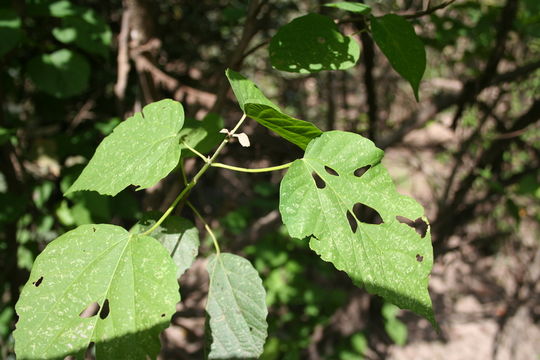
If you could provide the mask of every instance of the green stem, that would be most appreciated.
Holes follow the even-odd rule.
[[[211,166],[214,167],[222,168],[235,171],[250,173],[258,173],[274,171],[285,169],[291,166],[292,162],[285,164],[271,167],[261,168],[247,168],[239,167],[228,165],[221,163],[212,163]]]
[[[148,235],[153,232],[156,228],[160,226],[163,222],[172,212],[179,202],[185,199],[189,194],[191,190],[197,183],[200,178],[208,169],[229,141],[232,136],[238,129],[242,125],[246,118],[246,115],[244,114],[233,129],[229,134],[220,144],[214,153],[186,186],[169,207],[156,223],[152,227],[146,231],[141,234],[144,235]]]
[[[183,142],[183,144],[184,146],[195,154],[202,159],[203,159],[204,162],[208,162],[209,158],[205,156],[194,148],[189,145],[185,142]]]
[[[201,221],[203,223],[206,230],[212,239],[216,251],[216,255],[220,255],[220,247],[216,237],[209,225],[204,219],[203,217],[191,202],[187,201],[186,204],[191,208],[194,213]]]

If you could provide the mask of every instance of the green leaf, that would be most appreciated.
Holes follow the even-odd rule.
[[[15,308],[20,317],[14,334],[17,359],[40,359],[63,358],[68,355],[82,356],[91,342],[96,343],[96,355],[98,359],[138,359],[155,358],[160,349],[159,333],[167,326],[179,299],[176,269],[167,252],[156,240],[150,237],[131,234],[119,226],[101,224],[97,225],[83,225],[61,236],[48,245],[35,261],[30,277]],[[99,310],[92,310],[98,304]]]
[[[206,115],[202,121],[199,121],[193,118],[186,118],[182,129],[180,132],[180,140],[185,142],[190,146],[203,154],[207,154],[224,139],[225,135],[219,132],[224,126],[223,120],[219,115],[210,113]],[[181,144],[183,158],[197,156]]]
[[[22,32],[20,29],[21,22],[20,18],[17,13],[13,10],[8,8],[0,8],[0,39],[2,39],[0,42],[0,57],[14,48],[20,41],[22,37]]]
[[[380,163],[384,152],[377,148],[371,141],[356,134],[338,131],[324,133],[310,143],[303,158],[294,161],[282,181],[280,189],[280,213],[290,235],[295,238],[311,237],[310,246],[323,260],[333,263],[336,268],[346,272],[355,283],[403,308],[410,309],[428,319],[435,325],[431,301],[428,291],[428,279],[433,263],[433,258],[430,233],[421,205],[411,198],[398,194],[386,168]],[[367,218],[365,210],[359,211],[365,205],[384,222],[377,225],[372,219],[378,217]],[[416,231],[413,225],[418,226],[421,234]]]
[[[265,300],[266,295],[260,277],[249,261],[237,255],[222,253],[209,259],[208,268],[210,279],[210,284],[206,309],[209,320],[209,326],[211,341],[208,359],[258,358],[262,353],[264,344],[267,334],[267,325],[266,321],[267,311]]]
[[[310,122],[293,118],[283,113],[278,106],[271,102],[260,90],[254,83],[240,74],[228,69],[226,74],[241,108],[245,114],[289,141],[303,149],[305,149],[308,143],[323,132]]]
[[[331,18],[318,14],[307,14],[292,21],[288,24],[280,28],[271,40],[269,48],[272,66],[279,70],[298,73],[311,73],[323,70],[343,70],[353,67],[356,63],[360,54],[360,49],[358,44],[352,37],[343,35]]]
[[[28,64],[28,74],[30,78],[39,89],[50,95],[60,98],[65,98],[82,93],[87,88],[90,74],[90,66],[84,57],[68,49],[62,49],[49,54],[45,54],[32,58]]]
[[[382,17],[371,17],[371,28],[373,39],[387,58],[394,69],[409,82],[413,89],[417,102],[419,98],[419,85],[425,71],[426,65],[426,54],[423,42],[416,34],[413,26],[404,18],[395,14],[388,14]]]
[[[74,43],[80,48],[89,52],[100,55],[107,58],[112,38],[112,33],[104,19],[91,9],[86,9],[82,8],[77,10],[73,16],[62,16],[62,26],[58,28],[53,28],[53,34],[58,41],[69,44]]]
[[[368,5],[360,3],[346,2],[335,2],[337,3],[332,3],[324,4],[324,6],[329,7],[337,8],[343,10],[361,14],[369,14],[371,11],[371,7]]]
[[[266,105],[256,104],[246,104],[246,115],[254,119],[262,125],[275,132],[285,139],[305,150],[305,149],[311,140],[321,135],[322,131],[309,122],[293,118],[273,108]]]
[[[176,275],[178,279],[192,264],[198,254],[199,242],[199,234],[197,228],[187,219],[177,216],[171,215],[149,235],[156,239],[167,249],[177,268]],[[141,233],[151,228],[162,215],[156,212],[152,212],[145,215],[130,231],[132,234]]]
[[[61,0],[52,3],[48,5],[48,12],[50,16],[62,18],[68,16],[72,16],[78,14],[82,8],[73,4],[70,0]]]
[[[179,142],[179,133],[184,121],[184,114],[182,105],[178,102],[169,99],[165,99],[145,106],[143,110],[118,125],[111,135],[107,136],[98,147],[94,155],[79,177],[72,185],[65,194],[81,190],[93,190],[102,194],[115,195],[122,190],[132,184],[139,186],[138,190],[150,187],[169,174],[177,166],[181,153]]]

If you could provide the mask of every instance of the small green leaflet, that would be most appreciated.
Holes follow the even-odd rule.
[[[337,3],[332,3],[324,4],[324,6],[329,7],[339,8],[339,9],[356,13],[363,14],[369,14],[371,11],[371,7],[368,5],[360,3],[348,2],[335,2]]]
[[[295,19],[288,24],[280,28],[271,40],[269,48],[271,62],[273,67],[279,70],[298,73],[311,73],[326,70],[343,70],[353,67],[356,63],[360,54],[360,48],[358,44],[352,37],[343,35],[331,18],[323,15],[311,13]]]
[[[67,98],[81,93],[87,89],[90,73],[90,66],[86,58],[73,51],[66,49],[61,49],[52,53],[39,55],[31,59],[28,64],[28,75],[37,88],[52,96],[59,98]]]
[[[165,99],[145,106],[143,110],[118,125],[110,135],[106,137],[98,147],[94,155],[79,177],[65,194],[81,190],[93,190],[103,194],[114,196],[129,185],[139,185],[138,190],[150,187],[169,174],[177,165],[180,159],[181,151],[179,144],[179,134],[184,122],[184,113],[182,105],[178,102],[169,99]]]
[[[290,235],[295,238],[311,237],[310,246],[323,260],[333,263],[337,269],[345,271],[356,284],[363,286],[370,292],[381,296],[402,308],[410,309],[428,319],[436,326],[428,290],[428,279],[433,263],[433,256],[429,229],[424,217],[422,206],[413,199],[398,193],[386,169],[380,162],[384,153],[369,140],[357,134],[330,130],[310,143],[303,158],[295,161],[287,172],[281,183],[280,192],[280,213]],[[369,223],[360,211],[362,204],[374,209],[382,219],[382,224]],[[419,234],[413,227],[412,222],[424,230]]]
[[[233,359],[257,358],[262,354],[267,332],[267,325],[266,321],[267,309],[265,301],[266,295],[260,277],[249,261],[237,255],[225,253],[210,257],[207,269],[210,277],[210,284],[206,309],[209,323],[208,327],[210,331],[209,337],[211,341],[208,359]]]
[[[416,34],[413,26],[404,18],[395,14],[388,14],[381,17],[371,17],[371,28],[373,39],[387,58],[394,69],[409,82],[413,89],[417,102],[419,98],[419,85],[425,71],[426,65],[426,54],[424,45],[422,41]]]
[[[177,267],[177,278],[179,278],[192,264],[198,253],[199,243],[199,234],[197,229],[188,219],[173,215],[169,215],[164,222],[153,231],[150,235],[161,243],[168,251]],[[156,212],[152,212],[145,215],[130,231],[130,233],[141,233],[147,230],[154,225],[159,218],[161,214]]]
[[[281,112],[280,108],[269,100],[254,83],[240,74],[229,69],[225,72],[241,108],[245,114],[292,143],[305,150],[309,142],[320,135],[323,132],[310,122],[293,118]]]
[[[118,226],[102,224],[98,225],[83,225],[61,236],[48,245],[35,261],[29,280],[25,286],[16,307],[19,318],[14,334],[17,359],[40,359],[63,358],[68,355],[82,356],[91,342],[96,343],[96,355],[98,359],[138,359],[155,358],[160,350],[159,333],[167,326],[179,300],[178,284],[176,278],[176,269],[166,249],[151,237],[131,234]],[[99,308],[89,311],[97,304]]]

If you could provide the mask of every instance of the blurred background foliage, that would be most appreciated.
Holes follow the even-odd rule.
[[[36,256],[52,239],[76,226],[89,223],[113,223],[129,228],[146,212],[165,209],[181,188],[178,171],[148,191],[125,190],[113,199],[90,191],[62,197],[102,139],[119,123],[146,104],[167,97],[182,101],[193,128],[197,128],[195,121],[205,119],[201,146],[206,153],[219,139],[217,131],[232,124],[241,115],[225,80],[224,69],[230,67],[249,76],[289,113],[325,129],[343,129],[369,137],[388,152],[385,160],[401,191],[413,195],[424,204],[431,222],[436,256],[432,294],[443,333],[438,335],[422,320],[356,288],[347,277],[309,251],[307,242],[288,238],[277,213],[280,173],[250,175],[215,170],[203,179],[191,196],[220,236],[223,248],[248,255],[264,280],[269,307],[269,337],[262,359],[344,359],[400,357],[395,347],[418,341],[451,341],[459,300],[471,295],[481,306],[478,312],[494,323],[493,339],[505,338],[507,326],[523,308],[532,327],[538,328],[540,319],[539,282],[540,164],[540,4],[537,0],[456,0],[436,11],[425,11],[447,2],[414,0],[367,0],[375,16],[392,12],[408,16],[427,47],[428,64],[420,92],[420,102],[416,104],[408,86],[394,71],[367,35],[358,31],[365,27],[365,18],[323,5],[325,1],[307,0],[243,1],[117,0],[0,0],[0,8],[0,290],[0,358],[13,358],[14,306]],[[361,42],[361,58],[351,70],[301,74],[283,73],[270,67],[268,45],[276,30],[309,11],[336,18],[342,32]],[[206,279],[197,269],[211,249],[209,241],[202,242],[201,258],[181,280],[183,303],[163,339],[163,359],[200,358],[203,350],[204,299]],[[251,122],[244,129],[251,139],[250,149],[232,143],[222,161],[237,166],[260,167],[281,164],[301,156],[301,151]],[[188,177],[201,163],[186,152],[185,163]],[[489,350],[498,359],[500,342],[494,341]],[[203,229],[186,209],[178,211]],[[449,273],[466,274],[459,280],[449,278]],[[489,290],[476,291],[474,280]]]

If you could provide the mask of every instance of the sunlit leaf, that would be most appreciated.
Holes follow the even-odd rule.
[[[362,3],[348,2],[335,2],[337,3],[332,3],[324,4],[324,6],[329,7],[339,8],[339,9],[356,13],[363,14],[369,14],[371,11],[371,7],[368,5]]]
[[[295,161],[287,172],[281,183],[279,209],[290,236],[300,239],[310,237],[310,247],[326,261],[333,263],[337,269],[345,271],[355,283],[403,308],[410,309],[435,323],[428,288],[428,279],[433,263],[433,257],[430,234],[421,205],[411,198],[398,194],[386,169],[380,162],[384,153],[370,141],[356,134],[337,131],[326,132],[310,143],[303,158]]]
[[[229,69],[226,73],[234,93],[238,101],[240,106],[246,115],[268,128],[287,140],[305,150],[308,143],[323,132],[310,122],[297,119],[283,113],[278,106],[265,97],[258,87],[251,81],[240,74]]]
[[[180,158],[179,133],[184,121],[184,114],[182,105],[175,101],[166,99],[145,106],[143,110],[118,125],[110,135],[106,137],[98,147],[94,155],[79,177],[68,190],[66,194],[81,190],[93,190],[102,194],[115,195],[129,185],[138,185],[140,190],[152,186],[171,172],[176,166]]]
[[[279,70],[300,73],[310,73],[325,70],[342,70],[354,67],[360,55],[360,49],[358,44],[352,37],[343,35],[331,18],[318,14],[308,14],[295,19],[288,24],[280,28],[271,40],[269,49],[272,66]]]
[[[418,100],[419,85],[425,71],[426,65],[426,54],[424,45],[422,41],[416,34],[413,26],[404,18],[395,14],[388,14],[381,17],[372,17],[371,22],[371,27],[373,38],[376,43],[387,58],[394,69],[409,82],[413,89],[416,99]]]
[[[267,334],[267,325],[266,321],[267,311],[265,300],[266,295],[260,277],[249,261],[237,255],[222,253],[211,258],[208,264],[208,270],[210,278],[210,284],[206,309],[208,315],[210,346],[209,359],[246,359],[257,358],[261,355]]]
[[[131,234],[117,225],[83,225],[61,236],[48,245],[35,261],[30,277],[22,292],[16,308],[19,319],[14,335],[17,359],[42,359],[63,358],[68,355],[82,356],[91,342],[96,343],[96,355],[98,359],[138,359],[155,358],[160,349],[159,333],[167,326],[179,297],[175,266],[166,249],[151,237]]]

